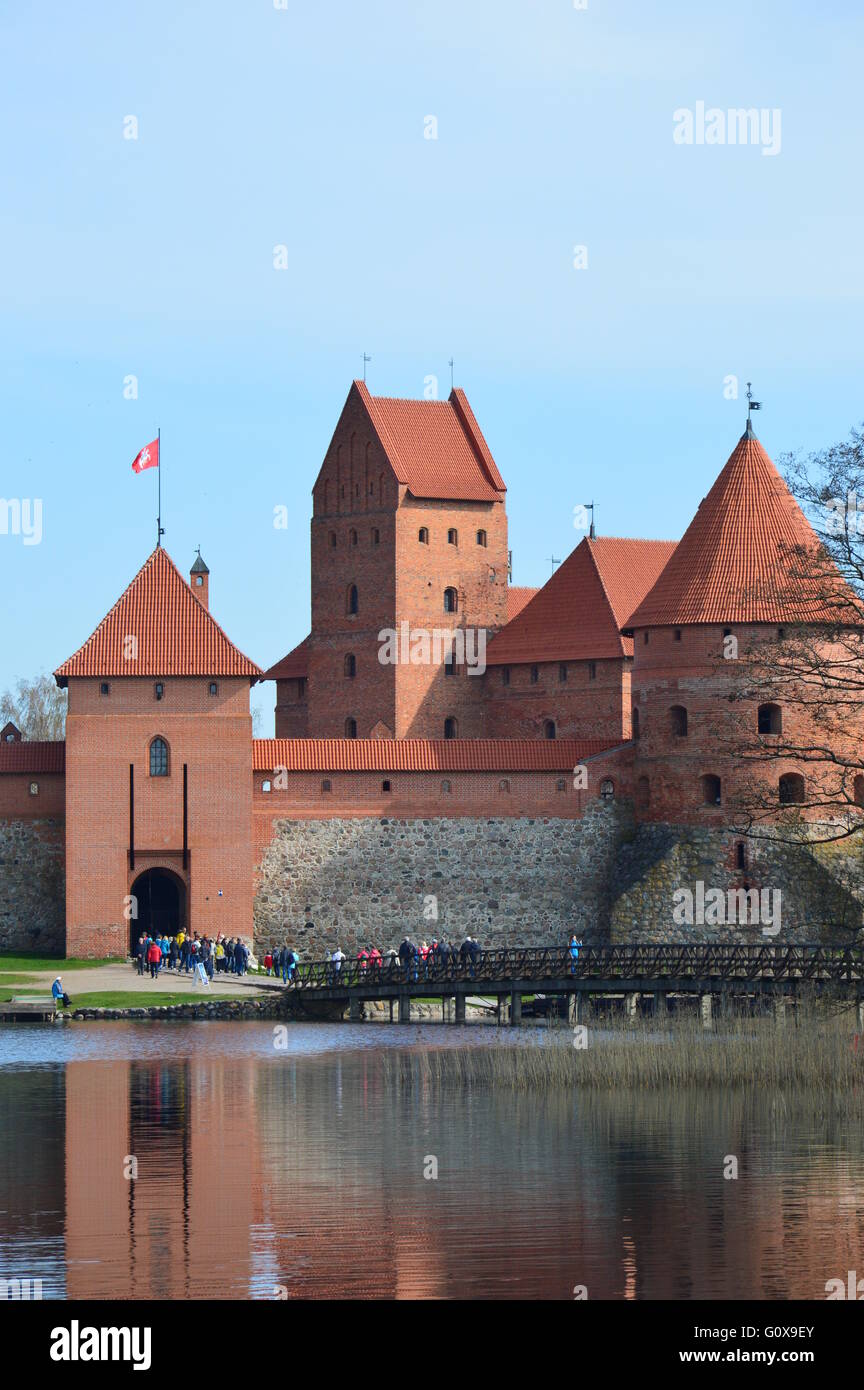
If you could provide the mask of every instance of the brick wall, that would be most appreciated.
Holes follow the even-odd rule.
[[[490,737],[539,739],[544,737],[546,721],[554,721],[557,738],[630,738],[630,662],[619,660],[526,664],[489,667],[483,679],[486,735]],[[561,678],[563,668],[567,679]]]

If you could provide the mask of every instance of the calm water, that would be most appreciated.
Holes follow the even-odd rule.
[[[822,1117],[817,1097],[781,1107],[761,1096],[520,1094],[478,1091],[440,1093],[431,1085],[398,1086],[385,1064],[386,1053],[435,1046],[521,1045],[491,1028],[290,1026],[286,1051],[274,1050],[272,1028],[263,1024],[143,1023],[5,1028],[0,1036],[0,1277],[42,1278],[44,1297],[272,1298],[280,1287],[291,1297],[572,1298],[575,1285],[585,1285],[590,1299],[825,1298],[825,1281],[864,1267],[864,1145],[857,1122]],[[724,1157],[739,1159],[739,1180],[723,1180]]]

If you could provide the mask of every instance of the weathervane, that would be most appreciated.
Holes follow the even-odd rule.
[[[451,392],[454,388],[454,360],[452,356],[448,361],[450,369],[451,379]]]
[[[555,566],[561,563],[560,558],[554,557],[554,553],[552,557],[547,557],[547,560],[551,563],[552,567],[552,573],[554,573]]]
[[[591,520],[589,534],[589,538],[593,540],[596,538],[594,519],[594,511],[595,505],[593,501],[591,503],[583,504],[584,509],[591,512]]]
[[[364,384],[366,381],[366,366],[368,362],[371,362],[372,358],[364,352],[363,355],[363,378]]]
[[[761,410],[762,403],[753,399],[751,388],[751,382],[748,381],[746,394],[748,402],[748,412],[747,423],[749,428],[751,424],[751,411]]]

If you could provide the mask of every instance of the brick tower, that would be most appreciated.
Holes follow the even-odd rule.
[[[174,933],[181,928],[252,937],[251,728],[248,689],[262,674],[228,639],[207,610],[206,567],[198,557],[190,577],[205,580],[196,590],[185,581],[163,548],[157,548],[86,643],[54,673],[59,685],[69,688],[66,739],[66,955],[122,955],[142,927]]]
[[[491,636],[507,619],[508,558],[505,486],[463,391],[455,389],[446,402],[373,398],[364,382],[354,381],[314,487],[311,530],[312,626],[310,637],[267,674],[277,680],[276,736],[403,738],[480,737],[483,733],[483,679],[467,674],[480,631]],[[440,642],[436,656],[433,634],[462,631],[470,661],[449,663]],[[397,658],[382,663],[378,654],[389,651],[381,632],[397,634],[389,653]],[[431,634],[428,655],[421,634]]]

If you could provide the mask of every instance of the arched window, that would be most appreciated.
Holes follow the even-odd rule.
[[[757,730],[760,735],[772,735],[782,733],[782,710],[779,705],[771,703],[759,705],[757,716]]]
[[[458,610],[458,597],[457,590],[452,587],[447,587],[444,592],[444,611],[448,613],[456,613]]]
[[[539,683],[539,667],[536,665],[532,665],[530,669],[530,683]]]
[[[711,774],[707,774],[702,776],[701,783],[703,803],[710,806],[720,805],[722,792],[721,780],[718,776]]]
[[[357,615],[359,608],[359,604],[358,589],[356,584],[352,584],[348,587],[346,601],[346,611],[348,615]]]
[[[167,743],[162,737],[156,737],[151,741],[149,752],[149,769],[151,777],[169,776],[169,752]]]
[[[452,792],[452,786],[450,781],[445,779],[441,783],[441,793],[448,794]]]
[[[357,739],[357,723],[356,719],[352,717],[348,717],[345,722],[345,737],[351,739]]]
[[[640,736],[640,717],[638,708],[632,708],[632,737],[634,740],[638,740]]]
[[[421,527],[418,532],[418,539],[419,543],[429,545],[429,532],[427,527]]]
[[[476,533],[476,540],[478,545],[485,547],[487,546],[487,532],[483,529],[478,529]]]
[[[544,723],[544,737],[548,740],[556,740],[556,726],[554,720],[548,719]]]
[[[332,783],[330,779],[323,779],[321,786],[322,793],[330,793],[332,790]]]
[[[444,739],[455,739],[458,735],[458,723],[455,717],[449,715],[444,722]]]
[[[614,782],[610,779],[606,779],[601,782],[600,789],[600,796],[605,800],[610,800],[614,798]]]
[[[637,779],[636,796],[637,805],[641,811],[647,810],[650,802],[650,784],[648,776],[642,775]]]
[[[373,546],[377,546],[380,542],[380,532],[378,528],[372,528],[371,533],[371,542]]]
[[[455,546],[458,545],[458,531],[454,528],[449,528],[447,534],[447,543]]]
[[[388,778],[382,781],[382,793],[391,793],[391,782]]]
[[[747,860],[746,847],[744,841],[740,841],[736,843],[736,868],[744,871],[747,867]]]
[[[272,785],[270,779],[265,779],[262,783],[261,789],[263,793],[270,793],[272,789]]]
[[[675,737],[686,737],[688,734],[688,715],[687,710],[684,706],[678,705],[674,705],[669,709],[670,729],[671,735]]]
[[[358,543],[358,534],[356,529],[351,528],[349,532],[349,542],[351,546],[356,546]]]
[[[853,796],[855,804],[859,806],[864,806],[864,775],[855,775],[853,787]]]
[[[352,653],[345,654],[343,666],[345,678],[353,678],[356,676],[356,656]]]
[[[566,789],[566,781],[563,777],[556,780],[556,792],[564,792]]]
[[[805,799],[805,786],[804,777],[798,773],[785,773],[779,779],[779,799],[781,804],[802,804]]]
[[[507,779],[502,779],[499,783],[499,792],[503,794],[509,794],[510,790],[510,781]]]
[[[336,548],[337,544],[337,536],[336,532],[331,530],[328,534],[328,540],[330,548]]]

